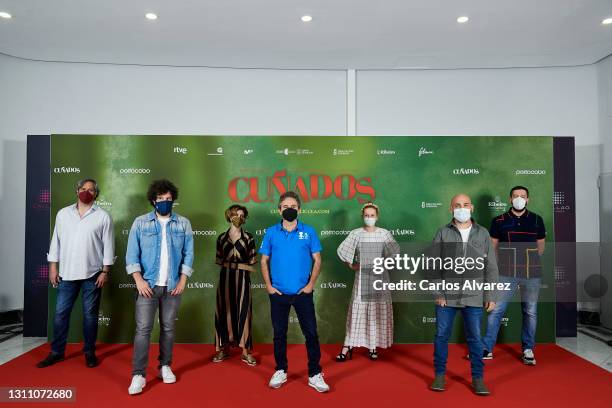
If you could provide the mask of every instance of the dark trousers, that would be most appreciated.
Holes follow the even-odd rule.
[[[321,355],[318,335],[317,331],[316,318],[313,299],[313,293],[307,294],[303,294],[294,295],[270,295],[271,312],[271,316],[274,333],[274,353],[276,364],[276,370],[283,370],[286,372],[288,368],[287,353],[287,342],[288,322],[291,305],[293,306],[296,312],[302,332],[305,338],[308,360],[308,371],[310,377],[321,373],[320,359]]]
[[[448,354],[448,342],[452,331],[455,315],[460,312],[463,317],[466,340],[468,345],[471,365],[472,378],[483,378],[484,370],[484,363],[482,359],[484,347],[481,341],[480,330],[481,320],[483,313],[483,307],[460,307],[441,306],[435,305],[436,323],[436,332],[434,342],[434,369],[436,375],[444,375],[446,371],[446,366]]]
[[[101,289],[96,286],[96,281],[99,273],[87,279],[67,281],[62,279],[58,285],[58,289],[53,327],[53,339],[51,345],[51,351],[56,354],[64,356],[69,328],[71,311],[80,292],[82,293],[84,352],[86,353],[95,352],[95,345],[97,336],[98,324],[98,317],[101,293]]]

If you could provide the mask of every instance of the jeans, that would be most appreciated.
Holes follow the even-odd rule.
[[[51,349],[52,353],[63,356],[65,352],[71,314],[73,306],[80,292],[82,292],[84,353],[94,353],[98,327],[98,316],[101,294],[101,288],[96,287],[96,281],[99,275],[99,273],[87,279],[67,281],[69,280],[60,280],[58,287],[54,320],[53,339],[51,345]]]
[[[500,282],[510,283],[511,287],[511,291],[504,291],[502,299],[488,316],[486,333],[482,340],[484,349],[490,352],[492,352],[496,342],[502,319],[505,313],[509,303],[517,289],[520,288],[522,313],[522,327],[521,338],[523,350],[535,348],[535,338],[537,322],[537,304],[541,280],[540,278],[517,278],[504,276],[500,276]]]
[[[483,311],[483,307],[472,307],[468,306],[461,308],[435,305],[436,325],[436,332],[434,340],[434,365],[435,375],[444,375],[446,371],[446,366],[448,355],[448,343],[452,330],[455,316],[458,311],[462,314],[464,321],[465,334],[468,346],[471,365],[472,377],[474,379],[483,378],[484,371],[483,354],[483,348],[480,336],[480,328]]]
[[[317,331],[316,318],[313,299],[314,291],[308,294],[304,293],[295,295],[280,295],[276,294],[270,295],[271,316],[274,334],[274,353],[276,364],[276,370],[283,370],[286,372],[288,368],[287,353],[287,337],[289,313],[292,305],[296,312],[302,332],[305,338],[308,360],[308,369],[309,377],[319,374],[322,370],[320,364],[321,355],[318,335]]]
[[[165,365],[171,365],[172,359],[172,352],[174,341],[174,332],[175,322],[180,304],[181,295],[172,296],[166,287],[158,286],[153,287],[153,295],[149,298],[144,297],[139,294],[136,301],[135,316],[136,322],[136,331],[134,341],[134,350],[132,364],[133,368],[132,375],[139,375],[146,376],[146,371],[149,353],[150,339],[156,313],[159,308],[160,335],[159,338],[159,355],[158,359],[160,363],[158,369]]]

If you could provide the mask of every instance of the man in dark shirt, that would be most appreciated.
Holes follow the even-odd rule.
[[[540,258],[544,251],[546,234],[542,217],[528,210],[529,192],[527,188],[522,186],[514,186],[510,192],[510,202],[512,206],[508,212],[494,218],[491,223],[490,234],[493,243],[498,251],[498,259],[500,282],[506,282],[510,283],[512,290],[504,292],[496,307],[488,316],[486,333],[483,338],[484,352],[483,359],[491,359],[501,322],[508,305],[516,290],[520,289],[522,312],[522,336],[523,362],[528,365],[535,365],[534,347],[537,322],[537,303],[542,274]]]

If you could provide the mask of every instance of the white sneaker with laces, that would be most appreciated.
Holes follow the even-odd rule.
[[[277,370],[273,375],[269,382],[269,386],[276,389],[281,387],[286,381],[287,383],[287,375],[285,371],[283,370]]]
[[[173,373],[170,367],[166,365],[165,365],[161,367],[159,377],[160,378],[162,379],[164,383],[168,384],[175,383],[176,381],[176,377]]]
[[[330,389],[329,385],[325,383],[323,373],[319,373],[314,376],[310,377],[309,378],[308,385],[314,388],[319,392],[328,392]]]
[[[128,394],[133,395],[141,393],[146,384],[146,380],[144,376],[140,375],[133,375],[131,383],[128,389]]]
[[[523,360],[524,364],[529,365],[536,365],[536,361],[535,356],[532,349],[525,349],[523,352]]]

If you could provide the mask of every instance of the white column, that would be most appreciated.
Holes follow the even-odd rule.
[[[356,70],[352,69],[347,69],[346,90],[346,136],[356,136],[356,118]]]

